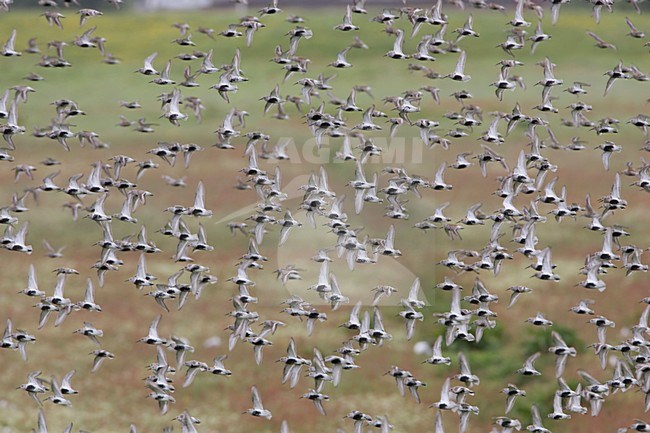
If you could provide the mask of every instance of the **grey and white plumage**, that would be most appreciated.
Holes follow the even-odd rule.
[[[251,389],[252,396],[253,408],[249,409],[245,412],[244,412],[256,417],[262,417],[268,420],[272,419],[272,413],[268,410],[263,407],[261,399],[257,389],[254,385]]]

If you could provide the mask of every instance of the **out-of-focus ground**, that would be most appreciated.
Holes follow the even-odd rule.
[[[124,153],[139,160],[159,141],[195,142],[206,149],[193,157],[189,171],[180,164],[146,172],[137,186],[155,195],[134,215],[139,219],[138,225],[113,222],[115,238],[136,233],[142,223],[163,253],[147,256],[148,270],[162,280],[181,267],[170,260],[176,244],[155,232],[170,216],[161,211],[174,204],[192,205],[194,189],[200,179],[206,183],[206,206],[215,212],[211,220],[203,220],[213,252],[196,254],[193,257],[219,277],[219,284],[207,288],[199,303],[192,300],[180,311],[163,315],[160,332],[187,337],[197,349],[189,358],[207,361],[228,351],[225,315],[235,286],[225,280],[234,275],[238,257],[246,251],[247,238],[230,235],[223,219],[237,210],[256,203],[255,192],[233,189],[239,170],[248,163],[242,158],[243,140],[230,152],[211,148],[215,131],[231,106],[246,109],[250,114],[245,131],[260,130],[271,135],[273,144],[287,138],[296,143],[294,160],[281,164],[284,185],[289,193],[322,165],[326,166],[333,189],[349,196],[345,206],[352,226],[363,226],[371,237],[384,236],[390,223],[396,223],[396,245],[404,253],[400,259],[380,258],[379,265],[350,272],[340,259],[331,266],[352,306],[359,298],[369,305],[372,287],[382,282],[402,291],[385,302],[381,311],[393,339],[381,348],[372,347],[357,360],[361,369],[344,373],[340,387],[328,388],[327,417],[320,416],[309,401],[298,398],[313,384],[305,377],[296,389],[280,385],[282,365],[274,361],[283,355],[292,335],[302,355],[309,357],[314,345],[327,355],[351,335],[337,326],[348,318],[349,306],[332,313],[325,305],[318,305],[329,317],[317,325],[312,337],[307,337],[304,323],[279,313],[279,302],[292,293],[318,303],[306,288],[317,280],[318,266],[308,260],[318,248],[333,245],[326,228],[294,230],[285,246],[276,248],[278,230],[274,227],[260,249],[270,259],[263,273],[253,273],[260,317],[282,320],[288,324],[272,337],[273,346],[264,349],[264,360],[260,367],[254,361],[251,345],[240,344],[229,355],[225,365],[233,370],[232,378],[202,376],[188,389],[181,389],[177,373],[177,398],[168,415],[160,416],[141,379],[147,374],[144,367],[155,359],[155,349],[134,342],[146,334],[150,321],[163,310],[125,280],[135,272],[137,253],[120,254],[126,265],[119,272],[108,272],[105,287],[96,290],[96,300],[104,310],[100,315],[77,311],[58,329],[51,323],[37,332],[38,313],[33,300],[15,293],[25,286],[29,263],[35,264],[41,289],[51,292],[57,266],[75,267],[83,275],[69,278],[65,294],[75,300],[82,299],[86,276],[95,276],[90,268],[98,259],[99,226],[84,218],[73,224],[69,212],[60,206],[69,199],[54,193],[39,195],[39,204],[27,200],[31,211],[19,216],[31,223],[28,238],[35,248],[31,257],[0,250],[0,319],[11,317],[15,325],[36,334],[38,341],[28,347],[29,363],[23,363],[16,352],[0,351],[0,426],[8,431],[24,431],[36,425],[36,405],[22,391],[14,390],[32,370],[63,376],[71,367],[78,371],[73,383],[80,391],[69,410],[45,403],[50,431],[61,431],[70,422],[89,431],[125,431],[133,421],[142,431],[158,431],[185,407],[202,420],[199,431],[278,431],[282,419],[288,419],[292,431],[333,432],[339,426],[350,432],[353,426],[340,418],[354,408],[371,414],[388,414],[397,431],[420,431],[433,428],[434,410],[426,407],[438,399],[441,381],[457,371],[456,352],[464,350],[481,382],[472,401],[482,412],[470,421],[470,431],[488,431],[493,416],[501,415],[505,398],[498,391],[511,381],[529,391],[526,399],[520,399],[512,415],[527,423],[532,402],[542,406],[542,414],[549,413],[555,382],[552,355],[546,353],[550,331],[534,329],[523,321],[540,310],[555,322],[554,327],[581,355],[569,360],[565,376],[575,386],[578,367],[602,376],[589,344],[597,340],[594,327],[566,311],[582,297],[596,298],[598,313],[616,320],[616,328],[608,331],[615,342],[623,339],[624,330],[634,325],[643,308],[637,301],[648,294],[647,275],[639,272],[625,279],[620,269],[603,278],[608,282],[605,293],[590,293],[574,285],[583,278],[576,273],[587,253],[599,250],[601,235],[583,229],[588,220],[580,218],[538,225],[538,239],[551,247],[561,281],[556,284],[530,279],[529,261],[520,255],[505,265],[498,278],[482,272],[482,281],[502,298],[493,310],[499,314],[497,329],[487,331],[481,344],[456,344],[444,351],[454,358],[451,368],[421,364],[427,355],[414,355],[414,341],[432,342],[443,331],[431,314],[449,309],[449,295],[432,287],[450,272],[436,264],[456,245],[439,230],[426,233],[410,227],[444,201],[452,201],[447,213],[456,221],[479,200],[487,212],[501,208],[501,199],[490,195],[506,171],[492,165],[486,179],[477,168],[447,172],[446,180],[455,186],[451,192],[425,192],[425,199],[409,198],[409,221],[393,222],[383,217],[383,206],[367,207],[361,216],[352,215],[351,190],[343,185],[353,177],[354,165],[315,158],[312,164],[302,151],[311,136],[299,111],[287,105],[290,121],[263,116],[260,98],[281,82],[283,73],[271,59],[276,44],[287,45],[285,34],[294,26],[284,21],[287,13],[305,14],[313,39],[301,41],[299,53],[311,59],[309,76],[337,73],[332,94],[344,99],[353,85],[368,84],[373,88],[374,100],[360,94],[357,102],[386,110],[382,98],[426,85],[441,86],[441,106],[425,95],[420,116],[440,121],[441,134],[455,126],[443,114],[461,107],[449,94],[467,87],[484,112],[509,111],[517,101],[527,113],[539,103],[541,89],[533,84],[543,76],[536,63],[546,55],[557,65],[555,74],[569,84],[575,80],[590,83],[589,93],[581,99],[594,107],[589,119],[613,116],[622,121],[614,140],[624,148],[605,173],[596,149],[605,138],[588,131],[559,126],[556,114],[551,125],[559,140],[566,145],[576,134],[588,141],[586,150],[575,153],[548,149],[543,152],[559,166],[560,185],[567,185],[567,201],[582,203],[589,192],[593,198],[609,194],[615,174],[628,160],[638,164],[644,139],[639,130],[623,122],[640,112],[647,112],[647,84],[620,79],[606,98],[601,97],[607,78],[603,74],[622,60],[648,70],[648,49],[626,35],[625,16],[631,16],[638,27],[650,30],[647,15],[636,16],[626,4],[596,25],[587,9],[564,7],[554,28],[546,17],[543,26],[553,37],[531,55],[528,47],[516,53],[523,63],[515,72],[524,77],[528,89],[506,92],[500,103],[489,84],[497,79],[499,59],[508,57],[496,45],[505,39],[504,25],[512,13],[471,11],[481,37],[460,43],[467,51],[468,84],[424,79],[421,74],[407,71],[409,61],[391,61],[382,57],[394,41],[366,17],[354,17],[361,29],[358,34],[370,46],[370,50],[351,50],[347,59],[355,66],[337,72],[326,66],[353,37],[331,30],[342,19],[343,10],[292,11],[264,18],[266,27],[256,34],[251,49],[241,39],[213,41],[198,33],[193,34],[198,50],[214,49],[214,64],[230,62],[236,46],[242,53],[242,69],[250,81],[241,83],[229,106],[207,87],[217,82],[218,76],[200,76],[201,88],[183,90],[184,95],[199,95],[207,109],[200,125],[192,118],[177,128],[162,119],[156,98],[162,89],[134,71],[148,54],[159,52],[156,66],[185,50],[170,42],[178,36],[171,24],[182,21],[221,30],[239,18],[228,11],[140,14],[108,14],[95,20],[108,48],[123,63],[108,67],[96,52],[67,47],[65,56],[74,66],[60,70],[35,67],[38,57],[25,54],[19,59],[0,59],[0,90],[16,84],[31,70],[47,78],[31,85],[36,91],[22,109],[20,124],[46,126],[54,112],[52,100],[74,99],[88,115],[75,118],[76,130],[94,130],[111,146],[106,151],[81,148],[71,139],[72,151],[67,154],[54,140],[17,137],[16,162],[37,165],[36,180],[13,183],[13,163],[1,163],[0,203],[10,203],[12,194],[37,184],[54,169],[37,164],[48,155],[63,161],[59,182],[78,172],[89,173],[91,163]],[[551,431],[612,431],[643,413],[643,398],[637,392],[619,393],[608,398],[600,417],[576,416],[565,423],[544,420]],[[441,161],[452,162],[457,152],[480,152],[479,144],[474,138],[454,140],[450,150],[425,150],[411,159],[416,134],[403,126],[395,142],[405,140],[405,161],[389,159],[366,166],[367,175],[385,165],[402,165],[411,172],[431,178]],[[36,11],[0,14],[0,35],[3,40],[16,27],[18,48],[34,35],[40,44],[53,39],[71,41],[80,32],[73,13],[67,13],[64,30],[49,27]],[[608,222],[624,225],[640,247],[646,247],[648,194],[627,186],[632,180],[624,178],[623,193],[631,207],[608,218]],[[429,304],[423,311],[427,319],[416,326],[416,334],[410,343],[394,306],[417,275]],[[90,375],[92,357],[88,353],[96,348],[86,339],[72,333],[85,320],[105,330],[102,346],[117,355]],[[428,384],[420,391],[423,404],[400,396],[391,377],[382,375],[395,363]],[[274,417],[266,422],[239,414],[250,406],[250,386],[256,384]],[[158,123],[150,136],[114,126],[121,114],[135,121],[139,116]],[[497,150],[512,162],[528,141],[521,126]],[[302,270],[303,279],[284,288],[269,271],[292,262]],[[531,352],[544,352],[537,365],[543,375],[529,380],[513,374]],[[487,228],[464,229],[462,248],[479,248],[489,239]],[[535,290],[506,311],[509,285],[526,284]],[[445,75],[454,69],[456,54],[440,55],[429,67]],[[66,246],[62,259],[45,258],[40,239]],[[584,31],[594,28],[601,37],[616,45],[619,50],[598,50]],[[166,187],[159,176],[188,177],[185,190]],[[449,30],[462,26],[468,13],[449,9]],[[297,94],[299,75],[281,85],[281,94]],[[577,99],[559,90],[554,105],[562,109]],[[142,110],[130,111],[119,107],[119,100],[140,100]],[[111,213],[118,212],[122,197],[111,193],[106,206]],[[470,290],[475,274],[460,275],[454,280]],[[172,77],[180,79],[185,62],[173,60]],[[341,139],[330,139],[323,151],[333,155]],[[444,414],[449,431],[456,430],[456,415]],[[204,342],[218,335],[223,340],[219,347],[206,347]],[[134,180],[135,168],[127,168],[123,176]],[[405,51],[413,52],[415,40],[406,41]],[[507,233],[503,244],[514,249]],[[348,115],[350,125],[361,115]],[[265,160],[262,165],[272,171],[273,165]],[[284,204],[297,207],[298,199]]]

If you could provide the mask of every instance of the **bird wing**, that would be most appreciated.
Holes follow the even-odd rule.
[[[466,411],[465,411],[461,413],[460,417],[459,432],[461,433],[465,433],[467,430],[468,425],[469,421],[470,412]]]
[[[159,338],[158,335],[158,329],[157,329],[162,316],[160,313],[152,322],[149,328],[149,336],[153,338]]]
[[[196,192],[195,196],[194,207],[198,209],[204,209],[204,195],[205,197],[204,185],[202,181],[199,181]]]
[[[458,75],[464,75],[464,71],[466,60],[466,53],[465,51],[461,51],[456,66],[455,71],[454,73]]]
[[[258,391],[256,387],[252,386],[251,390],[252,394],[252,399],[253,407],[256,409],[263,410],[263,408],[260,396]]]
[[[597,43],[602,44],[606,43],[605,42],[605,41],[593,32],[589,31],[587,31],[587,34],[594,39]]]
[[[411,287],[409,292],[408,299],[411,301],[419,301],[420,283],[420,279],[416,278],[413,283]]]
[[[62,298],[63,296],[64,287],[65,283],[66,275],[65,273],[60,273],[57,277],[56,285],[54,291],[54,297]]]
[[[523,16],[524,0],[518,0],[517,3],[515,11],[515,20],[518,21],[524,21]]]
[[[442,356],[442,335],[440,335],[435,341],[432,347],[433,356],[438,357]]]
[[[525,368],[534,369],[534,362],[540,357],[541,353],[542,352],[537,352],[535,353],[526,359],[525,364]]]
[[[373,325],[375,329],[378,329],[383,331],[385,329],[383,323],[381,313],[378,307],[375,306],[373,312]]]
[[[435,433],[445,433],[443,423],[441,411],[438,410],[435,416]]]
[[[319,274],[319,278],[318,283],[320,285],[329,285],[329,262],[326,260],[322,262]]]
[[[390,225],[385,242],[385,248],[388,249],[393,249],[394,247],[394,240],[395,232],[394,225]]]
[[[318,399],[314,399],[316,400],[313,400],[315,406],[320,413],[325,416],[327,415],[325,410],[322,404],[322,401]]]
[[[560,335],[556,331],[552,331],[551,335],[552,337],[552,339],[555,345],[561,347],[568,347],[567,345]]]
[[[11,319],[8,318],[6,323],[6,327],[3,334],[3,340],[7,340],[11,337],[12,333],[12,323]]]
[[[343,22],[345,24],[352,25],[352,11],[350,6],[348,3],[346,10],[346,14],[344,15]]]
[[[15,40],[17,32],[17,31],[18,30],[14,29],[11,34],[9,38],[4,46],[4,50],[7,51],[14,51]]]
[[[331,289],[332,294],[342,295],[341,291],[336,278],[334,274],[330,273],[329,277]]]
[[[146,279],[147,275],[146,268],[146,261],[144,253],[142,253],[139,258],[139,259],[136,271],[136,277],[140,279]]]
[[[37,433],[48,433],[47,429],[45,415],[42,409],[43,408],[39,408],[38,417],[38,426]]]
[[[568,357],[567,353],[562,355],[559,355],[556,360],[556,367],[555,371],[556,377],[557,378],[561,377],[565,369],[566,364]]]
[[[34,290],[38,290],[35,268],[33,264],[30,264],[29,270],[28,273],[28,288]]]
[[[398,53],[402,52],[402,48],[404,37],[404,33],[401,29],[397,29],[397,34],[396,39],[394,43],[393,52]]]
[[[531,408],[532,425],[535,426],[542,426],[541,417],[538,407],[536,405],[532,405]]]
[[[351,322],[359,324],[360,323],[359,318],[359,313],[362,305],[361,301],[360,301],[355,304],[355,305],[351,311],[349,320]]]
[[[464,353],[465,352],[460,352],[458,356],[461,374],[464,374],[471,375],[471,371],[466,357]]]
[[[144,60],[144,68],[146,69],[150,69],[155,70],[153,66],[153,62],[156,57],[157,57],[158,53],[156,52],[154,52]]]

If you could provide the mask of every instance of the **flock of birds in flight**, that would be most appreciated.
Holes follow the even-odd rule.
[[[448,150],[482,124],[483,113],[466,90],[453,93],[461,110],[444,115],[460,126],[443,136],[437,134],[439,122],[426,118],[420,104],[427,96],[440,103],[440,87],[426,86],[383,99],[398,115],[390,118],[374,106],[356,105],[359,94],[372,95],[369,85],[356,85],[344,101],[332,96],[334,76],[314,75],[300,49],[301,40],[316,37],[299,16],[291,15],[288,50],[278,44],[274,58],[286,82],[299,75],[300,95],[282,97],[279,84],[267,95],[261,95],[264,114],[288,120],[289,105],[308,106],[306,124],[320,146],[326,137],[342,139],[337,157],[357,167],[344,192],[330,189],[326,168],[311,173],[297,210],[285,205],[279,163],[272,174],[259,166],[258,159],[284,161],[290,158],[282,144],[271,148],[269,135],[246,128],[247,111],[232,107],[217,130],[216,149],[242,149],[248,163],[236,188],[255,191],[260,200],[254,213],[242,222],[229,222],[230,231],[248,236],[248,246],[229,281],[235,287],[228,342],[230,351],[238,344],[251,344],[257,365],[283,321],[263,318],[254,310],[255,273],[264,268],[267,232],[279,229],[279,248],[303,225],[291,212],[301,211],[312,228],[325,223],[331,230],[331,244],[317,251],[312,259],[320,266],[318,281],[309,286],[323,301],[320,309],[294,294],[283,302],[285,319],[305,321],[309,336],[327,319],[326,307],[335,310],[350,302],[329,265],[333,260],[343,260],[350,269],[400,257],[400,220],[409,219],[406,197],[422,198],[429,191],[450,191],[453,186],[445,181],[445,170],[466,170],[478,166],[486,178],[491,163],[499,163],[504,170],[495,193],[503,207],[483,214],[481,202],[471,206],[456,224],[445,213],[450,202],[440,203],[434,213],[414,226],[424,231],[441,228],[455,243],[462,243],[461,230],[491,224],[489,240],[482,250],[452,249],[439,264],[458,274],[489,272],[496,274],[517,254],[527,257],[536,279],[553,283],[559,280],[551,248],[536,236],[536,228],[547,222],[546,213],[558,220],[586,216],[589,230],[602,235],[602,249],[587,255],[578,285],[595,295],[606,290],[606,272],[645,273],[649,267],[641,261],[644,249],[622,241],[632,233],[606,220],[629,207],[620,190],[625,176],[634,179],[631,186],[650,193],[650,163],[628,163],[626,170],[609,174],[610,158],[623,147],[608,139],[596,147],[602,152],[603,176],[612,177],[611,193],[599,198],[597,208],[588,194],[584,206],[567,202],[567,187],[556,190],[559,180],[547,149],[581,151],[588,143],[576,137],[567,145],[557,139],[548,120],[561,111],[571,113],[561,124],[591,131],[598,137],[611,137],[623,125],[614,117],[593,121],[587,117],[592,107],[580,101],[581,95],[596,90],[596,83],[566,83],[555,75],[556,64],[548,57],[539,60],[541,103],[526,114],[517,103],[510,113],[495,113],[487,131],[478,136],[481,152],[460,152],[452,163],[442,162],[431,180],[410,173],[403,167],[385,167],[381,175],[390,177],[381,185],[378,174],[366,178],[366,164],[382,151],[371,134],[395,137],[400,128],[413,128],[426,146]],[[192,155],[203,150],[198,144],[160,143],[144,155],[119,155],[92,164],[91,172],[71,175],[66,185],[55,182],[60,170],[45,177],[41,185],[14,196],[12,203],[0,208],[0,224],[6,225],[0,243],[7,251],[32,254],[27,222],[20,221],[28,199],[55,192],[72,199],[63,205],[71,210],[74,222],[81,215],[98,223],[96,278],[89,276],[83,301],[65,297],[66,280],[79,271],[61,266],[52,295],[41,289],[32,263],[23,295],[37,300],[39,330],[54,316],[54,327],[79,311],[99,313],[103,310],[95,300],[95,286],[103,287],[125,263],[120,257],[139,257],[136,273],[127,280],[148,295],[168,314],[173,301],[178,310],[218,280],[194,253],[213,250],[202,222],[214,213],[205,205],[206,187],[199,181],[193,205],[170,205],[170,220],[159,232],[178,241],[172,260],[183,266],[164,282],[147,272],[147,256],[161,252],[142,225],[137,235],[117,240],[112,233],[113,224],[137,223],[136,212],[144,213],[150,192],[135,185],[151,170],[181,160],[189,169]],[[586,297],[569,311],[586,316],[597,331],[597,342],[590,345],[609,378],[598,380],[587,369],[577,369],[580,382],[572,389],[565,379],[566,368],[582,349],[569,346],[559,332],[551,331],[553,346],[527,357],[516,375],[541,376],[534,363],[542,356],[554,357],[557,386],[548,418],[565,421],[587,413],[596,417],[612,395],[632,390],[645,399],[645,410],[650,409],[650,348],[648,320],[650,301],[648,296],[637,309],[639,320],[628,339],[613,341],[605,334],[616,322],[596,313],[597,304]],[[353,375],[371,345],[390,351],[391,336],[383,325],[380,301],[400,305],[409,341],[417,323],[425,320],[419,279],[415,279],[407,297],[393,302],[394,286],[375,286],[367,309],[359,300],[342,326],[350,331],[350,338],[333,354],[325,356],[314,346],[311,357],[302,357],[293,338],[289,340],[281,382],[293,388],[300,383],[305,371],[314,384],[302,397],[312,401],[317,411],[326,416],[328,388],[337,387],[343,375]],[[432,79],[469,82],[464,46],[479,36],[470,11],[465,24],[448,37],[446,7],[466,8],[462,0],[437,1],[429,8],[408,7],[385,9],[370,21],[394,37],[394,47],[384,55],[395,60],[411,59],[408,68]],[[248,80],[241,67],[243,53],[237,48],[230,64],[214,66],[211,50],[178,54],[179,60],[188,62],[181,83],[171,78],[172,58],[160,65],[154,52],[136,72],[168,91],[161,94],[162,116],[179,127],[193,115],[201,122],[205,107],[197,96],[183,96],[181,88],[193,89],[216,73],[216,84],[211,86],[228,105]],[[450,310],[436,315],[434,325],[445,331],[434,342],[425,364],[450,366],[454,341],[478,342],[497,325],[497,315],[489,306],[500,299],[477,276],[469,295],[448,275],[434,289],[451,293]],[[187,358],[195,349],[185,337],[162,338],[157,331],[163,314],[154,317],[147,334],[138,342],[155,347],[157,359],[144,383],[164,415],[175,402],[173,378],[186,368],[182,389],[207,374],[226,376],[238,374],[225,367],[227,355],[216,356],[211,363]],[[504,93],[525,85],[522,77],[512,73],[521,65],[515,53],[531,43],[532,51],[552,37],[542,29],[543,7],[526,0],[518,0],[505,42],[499,45],[506,54],[493,87],[500,102]],[[471,403],[480,381],[461,350],[454,373],[444,381],[432,420],[436,433],[444,433],[443,416],[458,416],[460,433],[466,433],[470,420],[480,409]],[[100,51],[105,64],[118,64],[121,60],[109,52],[106,39],[96,35],[103,11],[77,9],[83,31],[71,44],[51,40],[46,46],[57,55],[43,54],[38,65],[46,69],[71,67],[64,55],[68,45]],[[27,130],[20,118],[29,107],[28,94],[39,89],[17,84],[0,93],[0,128],[6,145],[0,152],[0,160],[14,162],[13,154]],[[75,400],[74,369],[59,379],[54,373],[47,379],[35,370],[21,386],[39,408],[36,433],[47,433],[43,403],[70,406]],[[54,140],[71,152],[68,141],[74,138],[97,149],[106,149],[97,132],[73,130],[72,118],[86,114],[74,100],[54,100],[55,117],[49,127],[34,126],[33,137]],[[504,382],[505,408],[494,420],[494,431],[510,432],[524,428],[533,433],[549,433],[537,403],[529,401],[530,423],[508,417],[516,402],[526,401],[526,390]],[[344,209],[346,195],[352,195],[355,215],[387,202],[386,216],[395,220],[384,237],[372,238],[351,227]],[[276,0],[253,16],[247,16],[220,32],[210,28],[197,29],[208,39],[244,37],[251,47],[267,16],[283,13]],[[102,347],[104,331],[87,322],[75,331],[95,343],[91,373],[101,374],[102,363],[117,356]],[[7,321],[0,348],[18,351],[26,362],[28,348],[38,338]],[[618,80],[637,80],[642,87],[650,78],[634,64],[621,62],[606,72],[605,97]],[[394,378],[399,392],[420,403],[419,388],[426,384],[409,371],[393,365],[387,374]],[[513,167],[493,149],[507,140],[523,124],[529,150],[522,149]],[[357,433],[371,427],[386,433],[393,429],[387,415],[374,417],[354,409],[346,417]],[[352,0],[334,31],[355,33],[364,20],[365,0]],[[8,63],[23,55],[42,53],[34,37],[25,48],[15,29],[0,51]],[[426,66],[437,55],[459,53],[455,71],[443,76]],[[39,0],[47,24],[62,28],[65,16],[57,6],[62,0]],[[369,48],[358,36],[328,65],[339,70],[354,66],[348,59],[352,50]],[[244,413],[270,420],[272,413],[255,386],[251,387],[252,407]],[[626,122],[639,129],[645,151],[650,149],[648,116],[640,113]],[[200,420],[185,410],[175,417],[184,433],[195,433]],[[301,279],[301,269],[290,265],[276,270],[278,279],[286,285]],[[576,96],[575,102],[562,111],[554,107],[552,94],[560,89]],[[175,23],[180,33],[175,43],[183,47],[196,47],[189,24]],[[147,133],[155,131],[144,117],[135,122],[122,115],[119,125]],[[35,167],[24,162],[14,166],[15,182],[34,177]],[[103,208],[110,193],[123,195],[122,209],[113,215]],[[533,289],[523,285],[510,286],[509,309]],[[595,21],[600,22],[602,8],[612,11],[612,0],[590,0]],[[626,18],[631,43],[643,44],[646,35]],[[472,0],[466,6],[507,12],[503,5]],[[541,312],[526,320],[534,326],[552,327],[552,321]],[[637,419],[620,429],[650,432],[650,424]],[[406,38],[422,37],[414,53],[405,53],[403,46]],[[560,6],[569,0],[552,0],[552,25],[559,19]],[[506,229],[512,230],[516,250],[501,245]],[[602,50],[617,48],[592,32],[588,33]],[[49,258],[62,258],[62,250],[43,242]],[[328,112],[325,103],[313,104],[326,91],[336,114]],[[124,179],[123,170],[137,165],[135,180]],[[185,187],[185,180],[162,176],[173,187]],[[137,101],[121,101],[125,110],[141,108]],[[8,13],[14,0],[0,0],[0,9]],[[176,353],[175,367],[166,361],[166,352]],[[32,72],[25,78],[37,83],[45,78]],[[41,163],[52,168],[61,163],[49,157]],[[537,16],[537,24],[526,21],[529,10]],[[347,120],[356,112],[362,113],[358,124]],[[65,6],[79,6],[80,0],[64,0]],[[418,254],[416,249],[404,249],[404,254]],[[106,0],[118,8],[122,0]],[[388,118],[383,127],[377,119]]]

